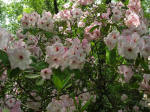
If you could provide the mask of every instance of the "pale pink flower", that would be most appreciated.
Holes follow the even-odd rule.
[[[60,100],[57,100],[53,98],[52,101],[52,103],[51,101],[47,107],[47,112],[65,112],[69,111],[70,112],[74,112],[76,108],[75,107],[73,99],[71,98],[67,95],[62,95],[61,97],[60,95]]]
[[[119,21],[122,17],[122,13],[121,9],[120,9],[116,7],[112,9],[113,14],[112,17],[113,21]]]
[[[120,110],[117,111],[119,112],[124,112],[122,109]]]
[[[141,38],[140,39],[138,43],[141,55],[145,58],[148,58],[150,55],[150,36],[144,36]]]
[[[52,74],[52,72],[50,68],[46,68],[42,70],[41,71],[41,77],[44,79],[50,79]]]
[[[30,28],[29,27],[29,14],[25,13],[24,13],[22,18],[21,19],[21,24],[24,29]]]
[[[109,19],[109,15],[111,14],[110,9],[111,8],[108,8],[106,13],[102,13],[101,16],[101,18],[105,19]]]
[[[140,84],[139,90],[143,90],[146,94],[150,94],[150,87],[149,83],[150,79],[150,74],[144,74],[143,76],[143,80]]]
[[[122,65],[118,67],[119,71],[119,73],[124,75],[124,80],[127,84],[129,81],[132,77],[134,73],[133,74],[132,68],[125,65]]]
[[[13,49],[8,49],[7,54],[8,52],[8,56],[11,66],[11,68],[14,69],[18,67],[19,68],[22,70],[24,70],[28,68],[29,68],[29,66],[31,63],[32,62],[30,58],[30,52],[25,48],[17,48]]]
[[[31,46],[28,46],[29,51],[33,54],[32,55],[39,57],[43,55],[41,54],[43,54],[41,49],[39,48],[41,47],[37,47],[33,45],[34,46],[29,45]]]
[[[135,112],[139,112],[139,108],[136,104],[133,108],[133,109]]]
[[[94,23],[89,26],[85,28],[84,37],[85,38],[89,41],[98,39],[100,36],[100,29],[101,23],[98,23],[96,20]],[[95,28],[92,32],[91,29],[96,26],[99,26],[99,28]]]
[[[119,38],[118,43],[118,53],[122,56],[128,59],[136,59],[138,52],[139,54],[139,49],[138,45],[139,35],[135,32],[136,33],[128,32],[128,30],[126,30],[126,32],[125,30]]]
[[[51,46],[47,46],[46,51],[47,57],[46,55],[46,60],[50,65],[50,67],[58,68],[61,64],[63,60],[62,59],[63,54],[65,53],[65,49],[62,43],[59,43],[57,42]]]
[[[82,16],[83,14],[82,10],[78,8],[73,8],[71,11],[72,17],[74,18],[78,18]]]
[[[78,22],[78,27],[85,27],[85,23],[81,21]]]
[[[17,37],[20,39],[24,39],[25,37],[25,35],[21,33],[22,31],[23,30],[18,30],[16,33]]]
[[[57,21],[62,21],[71,20],[72,18],[71,10],[63,10],[61,11],[55,15],[53,17],[54,20]]]
[[[108,48],[111,50],[114,48],[115,48],[116,45],[118,41],[118,39],[120,35],[120,33],[114,30],[115,31],[113,31],[107,35],[108,36],[104,38],[104,41]]]
[[[89,42],[88,43],[87,39],[83,39],[82,42],[82,47],[86,52],[88,55],[91,50],[91,46]]]
[[[16,101],[16,103],[10,111],[11,112],[22,112],[21,107],[20,108],[21,103],[18,101]]]
[[[37,37],[33,36],[35,35],[27,34],[27,39],[26,44],[31,45],[37,45],[38,41]]]
[[[35,12],[34,12],[30,14],[24,13],[22,18],[21,19],[21,23],[23,28],[26,29],[30,28],[31,27],[36,27],[37,22],[40,17],[40,15]]]
[[[138,15],[136,13],[132,12],[130,14],[126,16],[125,22],[126,26],[128,26],[130,28],[137,28],[140,24],[140,19]]]
[[[54,21],[52,16],[50,12],[48,12],[44,11],[42,14],[42,18],[38,19],[37,26],[38,24],[38,27],[46,31],[52,32],[54,27]]]
[[[1,74],[0,79],[0,81],[5,82],[7,79],[7,70],[6,70]]]
[[[141,4],[140,0],[129,0],[128,8],[136,13],[139,13],[141,10]]]
[[[95,1],[93,0],[78,0],[78,3],[82,5],[88,5],[93,3]]]
[[[6,95],[5,100],[5,104],[10,108],[14,107],[16,103],[16,99],[11,95]]]
[[[121,101],[125,101],[128,97],[126,94],[122,94],[121,99]]]
[[[137,30],[137,32],[141,35],[148,33],[148,27],[146,22],[142,21],[141,21],[139,26],[138,26],[136,30]]]

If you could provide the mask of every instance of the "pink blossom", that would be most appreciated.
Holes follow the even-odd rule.
[[[139,13],[141,9],[141,4],[140,0],[129,0],[128,8],[136,13]]]
[[[85,28],[84,38],[85,38],[89,41],[98,39],[100,36],[100,30],[101,29],[97,28],[92,31],[90,31],[93,27],[99,25],[97,26],[101,26],[101,23],[99,23],[95,21],[94,23],[89,26]]]
[[[43,79],[50,79],[51,78],[52,72],[50,68],[46,68],[42,70],[41,71],[41,75]]]
[[[120,9],[116,7],[112,9],[113,15],[112,16],[112,20],[115,21],[119,21],[122,17],[122,13],[121,9]]]
[[[22,112],[22,111],[20,107],[20,102],[18,100],[16,103],[10,111],[11,112]]]
[[[127,65],[122,65],[118,67],[119,71],[119,73],[124,75],[124,80],[127,84],[129,81],[132,77],[134,73],[133,72],[131,68],[132,67],[125,66]]]
[[[84,5],[88,5],[93,3],[95,1],[93,0],[78,0],[79,4]]]
[[[108,34],[108,36],[104,38],[104,41],[108,48],[111,50],[115,47],[118,41],[119,36],[120,36],[119,32],[115,31],[112,31],[112,32]]]
[[[85,25],[85,23],[81,21],[78,22],[78,27],[84,27]]]
[[[139,17],[136,13],[132,12],[130,14],[126,16],[125,23],[129,28],[135,28],[139,26],[140,25],[140,21]]]

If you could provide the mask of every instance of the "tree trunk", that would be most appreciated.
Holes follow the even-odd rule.
[[[59,10],[58,11],[58,7],[57,0],[54,0],[54,9],[56,14],[57,14]]]

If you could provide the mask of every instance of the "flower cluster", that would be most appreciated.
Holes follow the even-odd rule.
[[[60,96],[60,97],[59,99],[53,98],[52,100],[47,107],[47,112],[65,112],[69,111],[70,112],[74,112],[76,110],[75,101],[79,106],[79,100],[82,101],[81,105],[84,106],[87,102],[88,101],[89,101],[92,96],[92,102],[96,101],[95,100],[95,96],[90,94],[89,92],[86,92],[81,94],[77,97],[75,97],[75,100],[69,97],[68,95],[64,95]],[[85,110],[84,112],[86,112]]]
[[[72,0],[65,7],[65,9],[60,11],[56,14],[53,15],[49,12],[44,11],[41,15],[35,12],[29,14],[24,12],[21,22],[22,29],[20,29],[16,32],[16,36],[9,33],[0,27],[0,93],[4,87],[5,89],[5,82],[7,90],[3,92],[7,93],[14,92],[14,94],[19,97],[16,98],[11,95],[6,95],[6,99],[4,97],[2,102],[0,99],[0,112],[4,111],[4,109],[10,110],[10,112],[21,112],[21,103],[17,98],[23,99],[23,103],[25,103],[25,109],[29,108],[35,111],[43,111],[46,107],[47,112],[69,112],[80,111],[87,112],[81,108],[89,105],[89,101],[99,106],[99,101],[104,101],[104,103],[111,105],[109,111],[115,105],[117,108],[118,112],[130,111],[132,110],[137,111],[141,108],[134,104],[129,108],[122,108],[122,105],[113,104],[111,98],[117,98],[112,93],[117,93],[119,89],[117,88],[128,85],[132,87],[134,85],[137,93],[142,94],[138,91],[144,91],[145,95],[150,93],[150,87],[149,83],[150,79],[150,75],[143,72],[149,72],[147,64],[150,53],[150,39],[148,21],[144,18],[144,14],[142,10],[140,0],[129,0],[129,4],[126,5],[121,2],[117,2],[108,4],[104,3],[99,5],[107,10],[101,10],[101,7],[95,4],[91,5],[95,0]],[[118,93],[121,95],[120,99],[123,103],[128,101],[130,94],[126,93]],[[138,78],[142,78],[135,83],[130,85],[131,79]],[[113,53],[115,53],[115,64],[113,64],[113,60],[111,60]],[[143,79],[142,76],[137,77],[135,76],[142,73],[144,74]],[[123,77],[120,82],[118,72]],[[106,46],[113,51],[107,51]],[[136,65],[136,70],[134,70],[134,65]],[[84,92],[83,88],[88,88]],[[26,80],[25,78],[28,78],[32,80]],[[12,83],[12,87],[10,87],[10,83]],[[83,72],[80,70],[84,68]],[[100,103],[100,105],[107,107]],[[111,95],[105,93],[111,93]],[[22,98],[25,93],[26,95]]]
[[[148,51],[149,42],[148,42],[150,38],[149,37],[147,34],[148,30],[146,23],[146,21],[139,16],[143,16],[141,11],[141,15],[139,12],[141,10],[141,6],[138,6],[140,5],[138,0],[134,1],[135,0],[130,0],[129,5],[128,4],[129,9],[127,10],[125,15],[126,17],[125,21],[125,25],[129,28],[128,29],[124,29],[120,35],[118,31],[113,31],[110,33],[108,35],[104,40],[109,49],[111,50],[116,47],[117,44],[118,49],[118,53],[122,56],[128,59],[136,59],[138,55],[139,52],[144,58],[148,58],[149,55],[150,57],[149,49]],[[138,4],[137,8],[135,5],[135,4]],[[145,36],[142,35],[146,34],[145,35]],[[135,6],[136,8],[134,9]]]
[[[124,11],[122,8],[124,5],[123,6],[122,2],[118,2],[116,3],[112,3],[111,5],[112,9],[112,21],[116,22],[120,21],[123,17]],[[108,12],[107,10],[108,15],[107,13],[108,17],[111,12]]]
[[[47,46],[46,51],[46,62],[48,62],[50,66],[48,67],[52,68],[56,68],[61,67],[63,69],[67,68],[65,67],[70,67],[70,69],[82,69],[83,66],[86,60],[86,56],[90,51],[90,45],[86,39],[82,40],[82,43],[78,38],[72,39],[68,39],[70,38],[66,39],[66,46],[65,46],[61,43],[60,42],[56,42],[51,46]]]
[[[150,79],[150,74],[144,74],[143,78],[144,78],[140,85],[140,88],[139,89],[144,91],[146,94],[150,94],[150,87],[149,83]]]
[[[17,41],[16,41],[12,43],[11,43],[7,50],[8,55],[10,62],[12,70],[13,69],[18,67],[19,68],[22,70],[24,70],[28,68],[32,61],[31,62],[30,56],[31,54],[27,48],[26,43],[21,40]]]
[[[38,28],[42,29],[46,31],[50,31],[49,32],[53,31],[54,23],[54,19],[53,21],[52,14],[50,12],[46,12],[44,11],[42,15],[42,17],[40,17],[40,15],[35,12],[34,12],[31,14],[24,13],[22,18],[21,21],[22,26],[24,29],[33,28]]]
[[[89,41],[98,39],[100,36],[100,31],[101,23],[100,23],[96,21],[94,23],[89,26],[85,28],[84,38],[88,40]],[[97,27],[98,25],[98,28],[92,29],[93,27]]]
[[[52,99],[52,103],[51,101],[47,107],[47,112],[65,112],[69,111],[70,112],[74,112],[76,108],[74,102],[74,100],[67,95],[63,95],[59,97],[61,98],[58,100],[54,98]]]
[[[21,102],[17,100],[16,101],[16,97],[15,99],[12,95],[6,95],[4,102],[2,101],[0,101],[2,107],[0,107],[0,112],[4,112],[2,111],[6,110],[4,111],[8,110],[10,112],[22,112],[21,108],[20,105],[21,107]]]

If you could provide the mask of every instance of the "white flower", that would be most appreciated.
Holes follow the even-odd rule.
[[[140,24],[140,19],[138,15],[136,13],[132,12],[128,15],[127,16],[125,20],[126,27],[127,26],[130,28],[137,28]]]
[[[137,26],[137,30],[140,35],[142,35],[148,33],[148,28],[146,24],[146,22],[145,24],[142,20],[141,23],[139,26],[138,28]]]
[[[144,58],[148,58],[150,55],[150,36],[144,36],[141,38],[140,39],[138,43],[139,49],[140,49],[140,53]]]
[[[39,28],[44,29],[42,30],[51,31],[49,32],[53,31],[54,26],[54,22],[52,16],[50,12],[46,12],[44,11],[42,15],[42,18],[38,19],[38,20],[37,24]]]
[[[139,40],[139,35],[135,34],[129,34],[125,35],[125,34],[121,36],[120,37],[118,41],[118,51],[120,55],[128,59],[136,59],[137,55],[139,52],[139,48],[137,44],[138,38]]]
[[[50,79],[52,74],[52,73],[51,69],[47,68],[42,70],[41,71],[41,75],[43,79]]]
[[[49,56],[60,55],[64,53],[64,47],[62,43],[57,42],[51,46],[47,46],[46,51],[47,55]]]
[[[133,108],[133,109],[135,112],[139,112],[139,108],[136,104]]]
[[[79,21],[78,23],[78,27],[84,27],[85,25],[86,24],[82,21]]]
[[[122,109],[120,110],[117,111],[119,112],[124,112]]]
[[[74,112],[75,110],[75,108],[73,107],[75,107],[73,99],[71,98],[67,95],[62,95],[61,97],[60,95],[60,100],[52,99],[52,103],[51,101],[47,107],[47,112]]]
[[[134,46],[131,44],[125,44],[127,45],[123,45],[123,47],[119,50],[121,50],[120,55],[123,56],[128,59],[136,59],[138,51],[138,47]]]
[[[121,99],[121,101],[125,101],[128,97],[126,94],[122,94]]]
[[[112,12],[113,12],[112,20],[113,19],[115,21],[119,21],[122,17],[122,11],[121,10],[117,8],[113,8]]]
[[[13,69],[18,67],[19,68],[22,70],[24,70],[30,67],[28,66],[31,64],[30,53],[27,49],[23,48],[16,48],[14,49],[9,49],[8,51],[8,55],[10,62],[12,70]]]
[[[10,108],[12,108],[16,103],[16,99],[12,97],[14,96],[10,95],[6,95],[5,102],[6,105]]]
[[[129,81],[132,77],[134,73],[133,72],[131,68],[132,67],[129,67],[125,65],[122,65],[118,67],[119,71],[119,73],[124,75],[124,80],[125,82],[129,82]]]
[[[61,64],[63,60],[64,59],[62,59],[65,52],[65,51],[64,47],[62,43],[57,42],[51,46],[48,46],[46,49],[46,63],[47,61],[50,65],[50,67],[58,68]]]
[[[83,14],[81,9],[77,8],[73,8],[71,11],[73,18],[78,18],[82,16],[82,14]]]
[[[108,48],[111,50],[115,47],[117,42],[118,42],[118,38],[120,34],[118,34],[120,33],[116,31],[112,31],[112,32],[108,34],[108,36],[104,38],[104,41]]]

